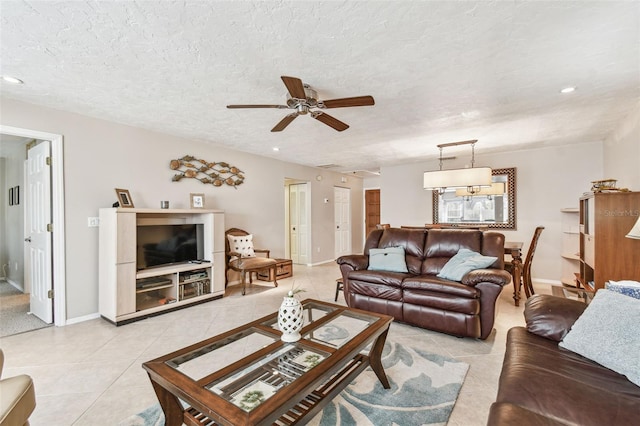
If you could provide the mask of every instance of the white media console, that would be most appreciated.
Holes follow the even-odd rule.
[[[219,210],[182,209],[100,208],[99,253],[99,310],[102,317],[117,325],[126,323],[172,310],[222,297],[225,290],[225,255],[224,212]],[[189,225],[198,225],[198,241],[202,259],[141,268],[142,242],[137,242],[138,226]]]

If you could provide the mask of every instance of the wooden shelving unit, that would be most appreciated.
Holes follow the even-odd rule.
[[[579,218],[579,208],[564,208],[560,210],[562,217],[561,223],[562,229],[562,272],[561,281],[564,286],[577,287],[576,276],[580,269],[579,238],[580,233]]]
[[[580,270],[577,277],[580,286],[590,291],[596,291],[603,288],[607,281],[630,280],[640,280],[640,241],[625,237],[640,215],[640,192],[602,192],[585,194],[580,200]]]
[[[218,210],[188,209],[155,209],[109,208],[100,210],[99,273],[99,309],[102,317],[118,325],[216,298],[222,297],[224,293],[224,250],[224,213]],[[207,261],[186,262],[148,268],[138,271],[137,256],[138,245],[136,241],[137,227],[150,224],[193,224],[202,225],[202,234],[203,254]]]

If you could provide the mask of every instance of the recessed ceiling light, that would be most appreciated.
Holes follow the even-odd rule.
[[[574,92],[576,89],[576,87],[566,87],[560,90],[560,92],[564,94]]]
[[[9,76],[2,76],[2,80],[9,83],[16,84],[23,84],[25,83],[21,80],[15,77]]]
[[[278,152],[280,149],[277,147],[273,147],[272,150],[276,152]]]

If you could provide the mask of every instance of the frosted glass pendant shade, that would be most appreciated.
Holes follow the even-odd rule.
[[[478,167],[476,168],[471,168],[443,170],[424,172],[424,189],[429,190],[437,190],[443,188],[464,188],[472,186],[475,187],[489,187],[492,183],[492,169],[489,167]]]
[[[471,196],[492,195],[501,195],[505,193],[505,186],[504,182],[496,182],[492,183],[490,187],[482,187],[478,190],[472,193],[466,188],[456,189],[456,196],[459,197]]]

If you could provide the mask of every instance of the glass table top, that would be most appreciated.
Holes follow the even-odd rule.
[[[264,320],[236,330],[234,334],[222,336],[179,356],[166,361],[167,365],[195,381],[203,381],[205,388],[235,405],[245,411],[249,412],[287,385],[326,360],[336,350],[357,336],[369,326],[379,319],[375,316],[343,310],[333,306],[312,301],[304,304],[304,323],[301,340],[292,343],[281,342],[275,313]]]

